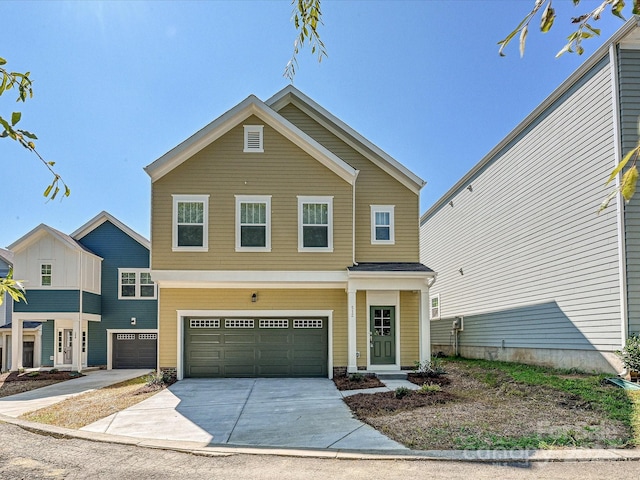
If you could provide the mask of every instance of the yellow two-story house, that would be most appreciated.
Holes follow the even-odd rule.
[[[436,274],[419,262],[419,193],[425,182],[291,85],[264,102],[252,95],[145,168],[152,180],[152,213],[151,217],[152,277],[158,286],[159,369],[176,371],[178,377],[313,376],[325,377],[357,371],[383,372],[396,371],[430,359],[429,288]]]

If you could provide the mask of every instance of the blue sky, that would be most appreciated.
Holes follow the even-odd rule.
[[[289,83],[281,74],[292,53],[294,36],[290,1],[94,1],[74,2],[6,0],[0,3],[3,32],[0,54],[14,71],[31,71],[35,97],[25,104],[15,104],[7,93],[0,98],[0,111],[5,115],[14,109],[24,112],[20,126],[38,134],[38,150],[48,160],[53,160],[72,192],[69,198],[47,202],[42,195],[51,178],[34,156],[8,139],[0,139],[0,177],[3,190],[3,217],[0,223],[0,246],[8,245],[42,222],[69,234],[104,209],[143,235],[149,236],[150,180],[142,168],[253,93],[264,101]],[[554,58],[571,29],[568,18],[592,9],[599,1],[585,0],[576,9],[570,0],[553,2],[559,17],[549,35],[530,31],[525,58],[518,56],[517,40],[500,59],[496,43],[514,29],[534,0],[473,0],[373,1],[323,0],[324,25],[320,31],[329,55],[320,65],[307,49],[301,52],[294,85],[428,182],[421,194],[421,212],[425,211],[624,23],[607,12],[599,23],[603,37],[586,41],[584,56],[570,55]]]

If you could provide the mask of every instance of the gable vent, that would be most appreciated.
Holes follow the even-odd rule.
[[[256,152],[260,153],[264,151],[263,148],[263,125],[244,125],[244,152]]]

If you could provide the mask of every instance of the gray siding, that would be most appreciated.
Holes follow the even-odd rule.
[[[42,348],[41,359],[41,366],[53,366],[54,362],[51,358],[54,354],[55,347],[54,334],[54,320],[50,320],[42,323],[42,331],[41,344]]]
[[[421,222],[421,262],[438,271],[438,278],[431,290],[432,294],[440,293],[442,320],[433,322],[433,344],[448,344],[452,317],[465,316],[465,329],[460,338],[462,346],[501,346],[503,339],[508,347],[614,350],[620,346],[621,319],[616,215],[615,206],[597,216],[597,210],[608,189],[603,183],[614,164],[613,114],[609,64],[606,56],[470,179],[471,191],[463,186]]]
[[[640,114],[640,51],[621,49],[619,53],[619,89],[621,109],[621,120],[622,156],[636,146],[638,141],[638,126]],[[640,195],[638,193],[625,208],[625,226],[627,278],[629,333],[640,333]]]

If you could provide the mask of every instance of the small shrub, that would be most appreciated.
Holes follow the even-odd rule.
[[[53,374],[59,373],[59,370],[57,368],[53,368],[51,369],[50,369],[48,373]]]
[[[627,338],[624,348],[620,351],[616,352],[621,359],[626,368],[637,372],[640,371],[640,335],[636,334]]]
[[[442,361],[439,357],[433,356],[430,361],[421,362],[417,361],[413,362],[415,367],[413,371],[414,374],[427,377],[436,377],[445,374],[446,372],[443,366]]]
[[[148,375],[145,378],[146,385],[151,387],[155,386],[160,387],[174,383],[174,376],[169,372],[161,371],[159,372],[155,372]]]
[[[440,385],[431,383],[424,383],[417,391],[418,393],[423,394],[427,394],[434,393],[442,391],[442,387]]]
[[[28,377],[36,377],[40,375],[40,372],[38,371],[32,371],[27,374]]]
[[[353,382],[360,382],[364,381],[364,375],[360,373],[353,373],[349,375],[349,380]]]
[[[409,388],[405,387],[399,387],[395,389],[395,396],[397,399],[401,399],[410,394],[411,390]]]

